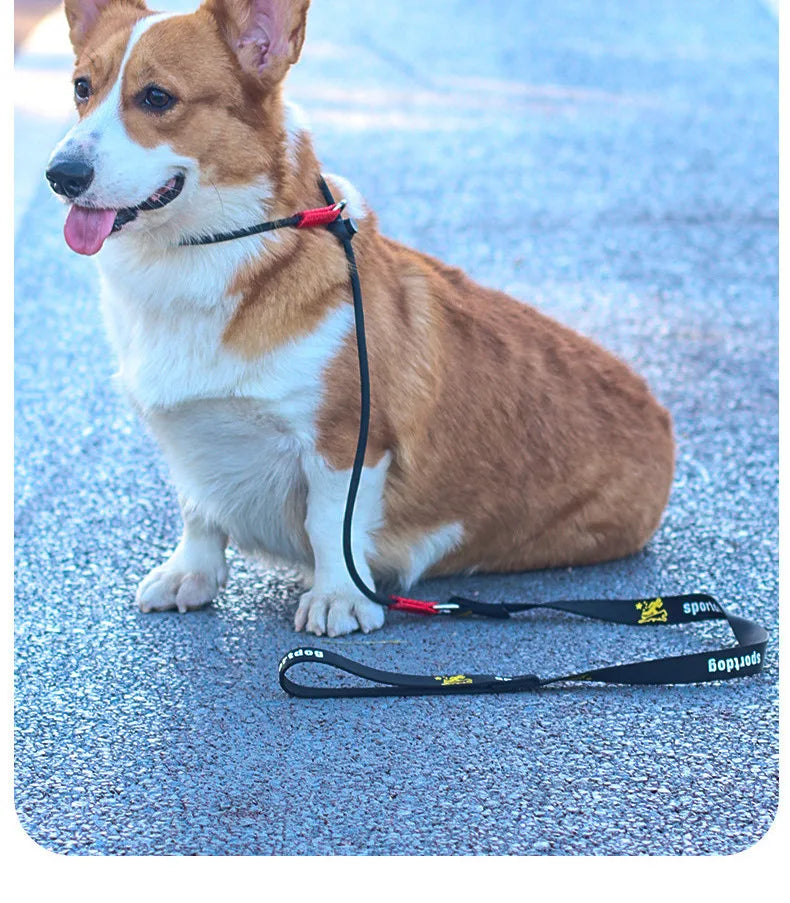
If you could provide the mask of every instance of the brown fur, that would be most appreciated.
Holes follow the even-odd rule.
[[[136,22],[148,12],[143,4],[134,0],[111,0],[98,18],[94,20],[81,18],[79,0],[66,0],[66,13],[70,28],[70,36],[75,52],[74,78],[85,77],[90,79],[93,92],[86,102],[78,104],[78,112],[81,117],[87,115],[100,105],[116,80],[132,28]]]
[[[589,340],[502,293],[479,286],[460,271],[381,236],[372,213],[363,219],[355,241],[365,305],[373,399],[368,465],[389,451],[393,457],[385,494],[386,522],[380,541],[395,544],[451,522],[464,524],[464,544],[435,567],[435,574],[470,569],[506,571],[597,562],[636,552],[655,530],[667,501],[675,461],[670,417],[627,366]],[[259,77],[251,60],[234,44],[243,25],[242,3],[210,0],[196,14],[169,20],[142,37],[128,65],[123,92],[127,130],[144,147],[164,141],[196,158],[217,184],[249,184],[263,174],[274,187],[273,217],[324,204],[315,185],[320,169],[308,138],[302,138],[295,163],[288,157],[279,82],[301,47],[307,3],[293,2],[292,40],[284,58]],[[332,308],[351,300],[346,265],[338,242],[324,231],[286,233],[272,251],[239,274],[230,289],[242,297],[222,336],[227,347],[251,359],[313,329]],[[325,373],[326,393],[318,422],[319,450],[334,468],[350,468],[358,430],[359,392],[355,341],[352,335]],[[113,75],[97,72],[98,60],[117,68],[128,28],[141,11],[126,0],[114,0],[91,35],[89,64],[98,82]],[[135,108],[135,96],[152,78],[181,101],[162,117]]]
[[[103,48],[107,37],[124,30],[128,39],[128,30],[135,21],[149,12],[143,0],[95,0],[91,3],[86,3],[81,0],[65,0],[64,5],[71,43],[78,58],[90,38],[92,56],[98,55],[99,48]],[[103,60],[94,60],[95,64],[116,62],[116,72],[122,56],[116,58],[114,53],[106,57],[102,51]]]
[[[461,272],[364,229],[356,245],[365,300],[373,402],[370,448],[373,461],[387,448],[394,452],[386,497],[386,534],[406,538],[455,520],[464,523],[464,545],[434,569],[437,574],[473,568],[506,571],[599,562],[638,551],[656,529],[669,494],[675,456],[669,414],[655,402],[643,380],[597,345],[502,293],[480,287]],[[358,424],[356,349],[352,338],[330,368],[327,394],[320,420],[320,449],[335,467],[350,467]]]

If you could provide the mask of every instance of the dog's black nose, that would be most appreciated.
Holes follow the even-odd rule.
[[[93,180],[94,174],[93,168],[82,160],[72,159],[64,159],[60,161],[56,160],[46,173],[46,177],[55,192],[70,199],[75,199],[87,189]]]

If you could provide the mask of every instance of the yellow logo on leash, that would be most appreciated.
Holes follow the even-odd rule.
[[[436,676],[435,680],[440,681],[443,686],[467,684],[473,683],[473,679],[461,674],[448,676]]]
[[[655,623],[666,623],[668,618],[668,613],[664,606],[663,599],[659,597],[655,599],[636,603],[636,608],[641,612],[638,624]]]

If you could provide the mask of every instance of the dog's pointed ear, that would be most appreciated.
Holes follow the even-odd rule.
[[[243,70],[265,83],[274,84],[282,79],[290,66],[298,60],[304,40],[307,11],[310,0],[206,0],[204,6],[214,16],[225,39],[236,56]]]
[[[70,39],[75,52],[79,52],[90,32],[103,12],[110,6],[124,6],[144,12],[148,11],[144,0],[64,0],[65,12],[70,31]]]

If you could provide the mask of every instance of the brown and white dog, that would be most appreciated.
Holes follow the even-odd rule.
[[[340,531],[359,419],[358,376],[347,263],[337,240],[324,229],[286,230],[200,247],[178,245],[185,238],[232,230],[325,204],[317,185],[320,170],[310,138],[281,94],[283,78],[302,51],[308,0],[208,0],[192,15],[152,14],[141,0],[64,0],[76,61],[74,78],[79,121],[54,150],[47,175],[55,190],[71,203],[64,231],[69,246],[81,254],[101,253],[103,312],[124,387],[162,447],[180,497],[184,535],[170,558],[142,581],[136,596],[143,611],[199,608],[214,598],[227,579],[226,544],[303,569],[310,588],[300,599],[295,628],[332,636],[381,627],[385,611],[359,594],[345,570]],[[631,369],[590,341],[501,292],[480,287],[460,271],[378,234],[375,216],[349,181],[327,175],[334,196],[346,198],[360,229],[355,241],[366,311],[373,401],[370,438],[354,520],[353,550],[362,578],[412,583],[424,575],[511,571],[602,562],[640,550],[659,524],[673,476],[674,447],[669,416]],[[165,203],[160,209],[127,214],[148,198]]]

